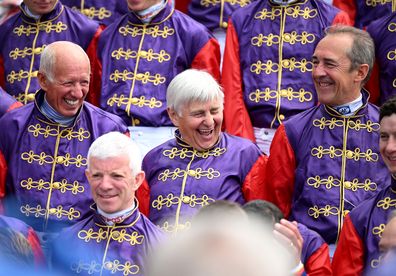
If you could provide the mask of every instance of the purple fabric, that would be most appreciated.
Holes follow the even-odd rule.
[[[372,198],[363,202],[349,214],[352,222],[359,236],[363,243],[364,248],[365,262],[366,265],[365,270],[376,269],[380,263],[380,257],[381,253],[378,244],[385,226],[388,220],[389,214],[396,209],[396,180],[393,178],[383,184],[388,184],[388,186]]]
[[[0,117],[6,113],[10,107],[12,105],[16,103],[16,100],[0,87]]]
[[[146,177],[150,190],[150,210],[149,219],[169,232],[174,232],[189,226],[191,217],[203,206],[217,200],[229,200],[243,204],[245,200],[242,191],[242,187],[246,177],[261,154],[258,148],[249,140],[223,133],[218,143],[210,150],[203,152],[196,151],[180,139],[177,131],[176,137],[150,151],[145,157],[143,163],[143,169],[146,173]],[[176,226],[175,219],[178,221]]]
[[[162,241],[165,237],[163,232],[143,215],[139,211],[136,207],[132,214],[123,221],[112,226],[108,226],[96,212],[91,216],[84,220],[63,231],[55,241],[53,260],[56,268],[62,268],[67,270],[65,272],[81,275],[144,275],[144,266],[148,252]],[[99,272],[103,269],[102,273]]]
[[[7,129],[0,132],[0,151],[4,156],[7,163],[8,170],[6,186],[6,198],[8,202],[6,208],[6,214],[18,216],[32,226],[36,231],[56,231],[60,228],[84,218],[87,214],[89,205],[93,202],[91,196],[89,185],[85,177],[86,157],[89,147],[94,140],[105,133],[112,131],[127,132],[127,128],[121,119],[87,103],[84,103],[73,125],[69,127],[64,127],[46,118],[38,109],[39,102],[43,102],[44,94],[41,90],[36,96],[37,100],[33,103],[28,104],[4,115],[0,121],[0,129]]]
[[[379,18],[384,17],[392,13],[393,1],[378,1],[356,0],[352,0],[355,2],[356,10],[355,8],[356,13],[355,18],[355,22],[354,26],[358,28],[362,29],[367,26],[373,21]]]
[[[303,243],[301,255],[301,260],[303,264],[306,264],[309,260],[309,259],[325,242],[321,236],[316,232],[310,229],[304,225],[300,223],[298,223],[298,229],[303,239]]]
[[[24,235],[27,238],[29,234],[29,229],[30,231],[31,227],[22,221],[16,218],[4,216],[5,215],[0,215],[0,227],[5,228],[9,228]]]
[[[229,18],[234,11],[241,8],[245,7],[256,0],[236,1],[211,1],[191,0],[188,9],[188,14],[194,19],[206,26],[209,30],[213,30],[219,28],[226,28]]]
[[[87,18],[78,12],[73,11],[67,7],[58,2],[53,11],[45,15],[38,21],[27,16],[23,10],[16,14],[0,26],[0,68],[4,67],[4,76],[0,76],[0,82],[5,81],[4,89],[19,101],[25,103],[33,101],[34,93],[40,89],[37,77],[37,73],[39,68],[40,55],[45,46],[55,41],[65,40],[73,42],[79,45],[86,51],[99,26],[96,22]],[[22,2],[21,7],[22,10],[24,6]],[[39,26],[39,30],[37,33],[37,26]]]
[[[169,4],[155,16],[150,24],[144,25],[133,12],[129,12],[104,30],[100,36],[97,54],[102,65],[101,90],[100,107],[121,117],[127,125],[150,126],[173,126],[166,112],[166,89],[171,80],[179,73],[191,67],[193,61],[196,56],[212,37],[206,28],[179,11],[173,9]]]
[[[388,171],[380,156],[378,143],[379,139],[378,108],[367,102],[368,93],[363,92],[363,107],[354,115],[350,117],[343,117],[334,110],[324,105],[320,105],[295,116],[284,123],[288,140],[293,149],[296,160],[295,183],[292,204],[291,220],[296,220],[319,233],[328,244],[336,243],[344,216],[351,210],[364,200],[373,196],[385,187],[385,182],[389,177]]]
[[[89,18],[94,20],[106,26],[110,24],[121,16],[128,12],[127,0],[108,1],[110,0],[62,0],[62,4],[70,7],[74,10],[78,10],[84,14]]]
[[[317,97],[311,75],[313,67],[311,60],[315,47],[324,34],[324,29],[331,25],[339,10],[321,1],[306,0],[283,7],[273,5],[268,1],[257,1],[248,6],[233,13],[231,20],[236,32],[239,42],[240,68],[242,75],[244,101],[254,128],[277,128],[281,121],[289,118],[293,115],[317,105]],[[283,44],[279,41],[283,33]],[[281,51],[278,50],[281,43]],[[280,68],[282,73],[278,74]]]
[[[380,77],[379,81],[380,85],[380,104],[382,104],[388,99],[396,94],[396,55],[395,51],[396,47],[396,12],[388,16],[377,20],[371,23],[367,28],[375,43],[376,51],[376,60],[379,66],[380,73]]]

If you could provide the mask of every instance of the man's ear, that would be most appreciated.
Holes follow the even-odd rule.
[[[135,183],[133,188],[135,192],[138,189],[143,182],[145,178],[145,172],[143,171],[138,172],[135,176]]]
[[[48,85],[48,81],[46,77],[43,73],[39,72],[38,71],[37,78],[40,86],[44,91],[48,90],[46,89]]]
[[[361,64],[357,70],[357,72],[356,79],[354,79],[358,82],[362,82],[366,77],[369,71],[369,65],[367,64]]]
[[[91,175],[89,171],[88,170],[87,168],[85,171],[85,175],[88,181],[89,183],[90,181],[90,177]]]
[[[179,126],[179,117],[176,111],[172,108],[168,107],[167,110],[169,116],[173,124],[177,127]]]

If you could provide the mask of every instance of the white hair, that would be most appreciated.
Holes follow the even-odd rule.
[[[101,136],[94,141],[91,145],[88,151],[87,160],[88,158],[87,166],[89,171],[90,163],[90,159],[93,157],[100,159],[105,159],[114,157],[127,156],[129,160],[129,166],[131,169],[133,177],[134,176],[141,171],[142,159],[139,147],[127,136],[119,132],[110,132]]]
[[[40,61],[39,72],[43,73],[47,77],[48,81],[53,82],[55,78],[54,73],[55,65],[57,61],[57,51],[69,51],[73,50],[77,53],[81,53],[89,62],[89,57],[81,46],[72,42],[68,41],[55,41],[44,48],[42,52],[40,57]]]
[[[168,86],[166,95],[167,107],[173,109],[181,117],[181,110],[184,105],[195,101],[204,102],[212,101],[218,99],[223,106],[224,100],[224,94],[221,87],[215,79],[208,73],[204,71],[193,69],[188,69],[175,76]]]

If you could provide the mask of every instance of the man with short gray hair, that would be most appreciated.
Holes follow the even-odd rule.
[[[30,224],[39,233],[56,232],[65,227],[85,218],[89,211],[87,207],[93,202],[84,173],[87,162],[86,156],[90,145],[99,136],[110,131],[127,132],[127,127],[119,117],[104,111],[84,101],[89,89],[91,68],[88,56],[79,45],[66,41],[57,41],[47,46],[42,53],[38,79],[42,88],[36,95],[35,101],[5,114],[0,121],[0,132],[0,168],[4,169],[0,175],[0,204],[5,203],[5,210],[6,214],[18,217]]]
[[[269,200],[276,204],[287,218],[300,222],[319,233],[328,244],[335,244],[338,240],[344,216],[363,200],[371,197],[380,191],[389,175],[379,153],[378,142],[379,137],[378,108],[368,102],[369,93],[362,88],[372,69],[374,57],[374,45],[369,35],[364,31],[348,26],[332,26],[327,31],[326,35],[318,44],[312,56],[313,68],[312,74],[319,101],[321,104],[291,118],[278,128],[273,141],[267,168],[267,182],[264,186]]]
[[[150,151],[143,160],[143,168],[146,173],[146,181],[139,190],[138,196],[143,212],[155,223],[163,228],[166,232],[174,233],[190,227],[192,217],[200,208],[216,200],[227,200],[243,204],[249,200],[262,198],[266,158],[255,144],[246,139],[230,135],[221,131],[223,116],[223,103],[224,97],[221,87],[209,73],[193,69],[189,69],[177,75],[170,83],[167,90],[167,111],[173,123],[178,129],[175,133],[175,138],[168,141]]]

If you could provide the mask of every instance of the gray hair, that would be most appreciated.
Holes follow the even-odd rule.
[[[338,25],[331,26],[326,29],[326,36],[330,35],[343,34],[347,34],[351,36],[353,40],[351,49],[347,52],[347,56],[351,61],[352,65],[350,70],[354,70],[358,68],[361,64],[369,64],[369,70],[367,75],[362,84],[363,85],[369,80],[374,65],[375,57],[375,46],[373,40],[368,32],[359,29],[354,27],[344,25],[336,24]]]
[[[89,58],[85,51],[79,45],[69,41],[56,41],[45,47],[41,54],[40,61],[39,72],[45,75],[49,82],[54,82],[55,78],[54,74],[55,66],[57,59],[56,60],[57,55],[57,51],[62,50],[60,51],[65,51],[73,49],[82,54],[89,62]]]
[[[127,136],[119,132],[110,132],[101,136],[94,141],[91,145],[88,151],[87,158],[88,159],[87,166],[89,171],[90,165],[90,159],[93,157],[100,159],[104,159],[123,156],[127,156],[129,160],[129,166],[131,170],[133,176],[134,176],[141,171],[142,159],[139,147]]]
[[[207,72],[194,69],[188,69],[178,74],[170,83],[167,89],[166,99],[167,101],[167,107],[173,109],[181,117],[181,107],[195,101],[202,102],[213,101],[211,100],[219,99],[222,106],[224,102],[224,94],[221,87],[215,79]]]

